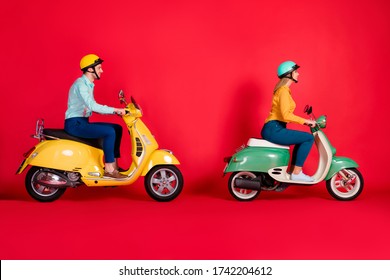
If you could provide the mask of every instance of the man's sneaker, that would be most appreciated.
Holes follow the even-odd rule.
[[[291,176],[291,180],[293,181],[304,182],[313,182],[314,180],[313,178],[307,175],[305,175],[302,171],[298,174],[293,174],[292,172]]]
[[[103,177],[117,179],[123,179],[127,178],[127,176],[120,173],[119,172],[118,170],[113,170],[115,171],[111,172],[104,171],[104,173]]]

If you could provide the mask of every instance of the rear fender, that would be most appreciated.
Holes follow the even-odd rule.
[[[29,164],[27,163],[27,159],[24,159],[23,161],[16,172],[16,174],[21,174],[26,168]]]

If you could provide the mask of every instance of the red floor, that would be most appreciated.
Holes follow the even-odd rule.
[[[390,259],[390,189],[383,185],[366,183],[364,193],[353,202],[341,202],[334,199],[328,194],[323,184],[310,188],[291,187],[282,193],[263,193],[253,202],[237,202],[230,196],[225,185],[225,178],[217,185],[188,186],[177,199],[169,203],[160,203],[150,200],[143,188],[142,183],[130,187],[111,189],[89,189],[85,187],[68,190],[60,200],[52,203],[39,203],[30,199],[19,184],[17,192],[9,192],[14,186],[3,187],[0,192],[1,229],[0,234],[0,259]]]

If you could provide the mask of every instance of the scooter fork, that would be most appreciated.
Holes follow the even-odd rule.
[[[341,183],[341,185],[349,191],[353,189],[353,186],[351,186],[351,183],[353,183],[355,179],[356,181],[356,176],[355,176],[348,171],[349,170],[343,169],[345,170],[340,170],[338,173],[343,179]],[[348,175],[348,176],[345,174],[346,172]]]

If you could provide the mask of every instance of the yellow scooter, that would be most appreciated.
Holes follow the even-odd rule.
[[[179,169],[175,165],[181,164],[170,150],[158,149],[158,144],[154,137],[141,119],[143,112],[132,96],[130,104],[126,102],[123,91],[119,91],[119,101],[125,105],[126,113],[123,117],[130,134],[132,146],[132,163],[128,170],[123,172],[128,177],[123,179],[116,179],[103,177],[104,169],[102,143],[101,139],[88,139],[75,137],[68,134],[62,129],[45,129],[43,120],[37,120],[36,133],[33,137],[39,139],[39,143],[24,154],[25,158],[16,173],[21,174],[27,166],[31,166],[26,176],[25,186],[30,196],[39,201],[44,202],[54,201],[60,197],[68,187],[76,187],[83,184],[89,187],[119,186],[132,184],[141,176],[145,176],[144,184],[147,193],[157,201],[171,201],[179,195],[183,187],[183,177]]]

